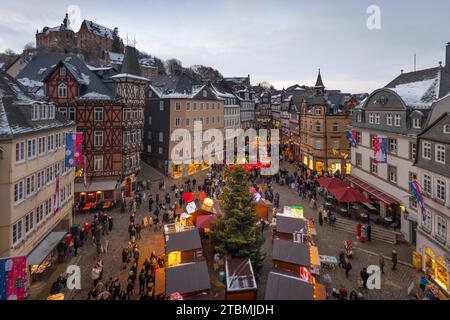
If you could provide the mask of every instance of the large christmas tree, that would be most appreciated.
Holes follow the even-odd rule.
[[[258,276],[262,267],[263,259],[260,249],[264,241],[259,223],[260,219],[256,212],[256,207],[249,189],[250,185],[248,179],[248,174],[246,170],[240,166],[234,168],[227,180],[224,190],[223,198],[221,202],[221,206],[224,216],[219,216],[217,220],[213,231],[211,237],[216,250],[220,254],[234,258],[250,258],[256,276]]]

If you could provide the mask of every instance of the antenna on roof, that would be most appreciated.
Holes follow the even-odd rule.
[[[416,71],[417,63],[417,56],[418,55],[414,54],[414,73]]]

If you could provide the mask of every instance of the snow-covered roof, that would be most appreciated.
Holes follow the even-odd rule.
[[[122,74],[118,74],[111,77],[111,79],[117,79],[128,78],[134,80],[142,81],[146,81],[146,82],[150,81],[150,80],[144,77],[138,76],[132,74],[124,73],[120,73]]]
[[[123,63],[124,55],[123,53],[110,52],[110,50],[107,54],[109,62],[110,62],[114,64],[121,64]]]
[[[107,95],[102,94],[95,92],[90,92],[78,98],[78,100],[110,100],[111,98]]]
[[[436,67],[402,74],[388,84],[385,88],[392,90],[401,97],[407,107],[420,108],[426,109],[431,107],[432,103],[447,93],[448,92],[440,92],[443,87],[441,86],[442,76],[445,76],[440,67]]]
[[[169,74],[167,75],[159,75],[154,79],[150,82],[150,88],[157,94],[159,98],[186,99],[192,99],[206,86],[190,77],[184,73],[178,75]],[[215,94],[213,90],[211,90]]]
[[[66,28],[62,23],[61,25],[54,27],[47,27],[49,26],[44,27],[41,31],[39,31],[40,34],[44,34],[47,35],[52,32],[57,32],[67,30],[72,30],[72,29],[69,24]]]
[[[111,100],[115,98],[115,95],[112,88],[105,83],[104,79],[99,76],[100,70],[95,70],[87,66],[86,63],[75,55],[68,54],[48,53],[37,53],[31,60],[23,70],[18,74],[17,78],[22,85],[26,86],[31,91],[43,96],[44,94],[44,82],[58,64],[62,63],[78,82],[80,86],[80,95],[84,95],[93,92],[109,96]],[[112,69],[108,69],[108,75],[117,73]]]
[[[407,106],[418,108],[429,108],[433,102],[437,100],[439,95],[439,84],[440,76],[438,75],[435,79],[431,79],[408,83],[396,85],[395,87],[389,89],[393,91],[399,95]]]
[[[5,73],[0,71],[0,139],[4,140],[36,132],[61,128],[75,126],[75,123],[67,120],[62,115],[57,112],[55,114],[55,119],[37,120],[31,120],[32,106],[38,104],[49,104],[27,93],[20,83]]]
[[[216,96],[217,96],[224,99],[227,98],[236,98],[236,96],[230,91],[222,87],[217,84],[212,84],[211,87]]]
[[[113,37],[114,31],[108,28],[88,20],[84,20],[84,22],[89,32],[93,33],[93,34],[107,38],[111,40],[113,40]]]

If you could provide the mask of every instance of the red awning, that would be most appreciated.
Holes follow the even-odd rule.
[[[328,189],[329,192],[335,197],[337,201],[342,202],[354,202],[367,203],[370,201],[365,197],[357,190],[356,190],[349,186],[346,187],[334,188]]]
[[[322,187],[329,189],[334,188],[343,188],[347,187],[347,184],[341,180],[336,178],[323,177],[317,180]]]
[[[367,183],[360,179],[351,175],[350,175],[346,177],[348,181],[377,199],[382,202],[388,206],[398,202],[398,201],[391,197],[385,193],[371,186]]]

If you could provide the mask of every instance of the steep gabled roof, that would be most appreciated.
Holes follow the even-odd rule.
[[[96,35],[113,40],[113,37],[114,31],[108,28],[98,24],[92,21],[86,20],[82,21],[86,26],[89,32],[90,32]]]
[[[159,75],[151,81],[150,88],[161,98],[188,98],[190,99],[196,96],[202,89],[207,86],[192,78],[184,73],[179,74],[173,74]]]
[[[407,73],[403,73],[388,84],[385,88],[392,90],[400,96],[404,102],[406,106],[418,108],[429,108],[432,103],[447,93],[440,92],[442,67],[436,67]]]
[[[44,96],[43,88],[44,82],[54,70],[62,63],[67,69],[77,80],[80,86],[80,99],[92,98],[103,99],[115,99],[114,90],[106,83],[108,80],[102,78],[101,74],[93,71],[89,66],[77,56],[72,54],[46,53],[37,53],[31,60],[25,68],[17,76],[18,81],[30,89],[37,92],[42,96]],[[108,75],[116,74],[115,70],[109,70]]]
[[[74,123],[65,119],[66,118],[57,112],[55,114],[55,119],[39,120],[31,120],[32,116],[32,105],[39,104],[46,104],[46,102],[41,100],[34,96],[27,93],[25,88],[17,81],[5,73],[0,71],[0,140],[9,139],[36,132],[74,126]]]

